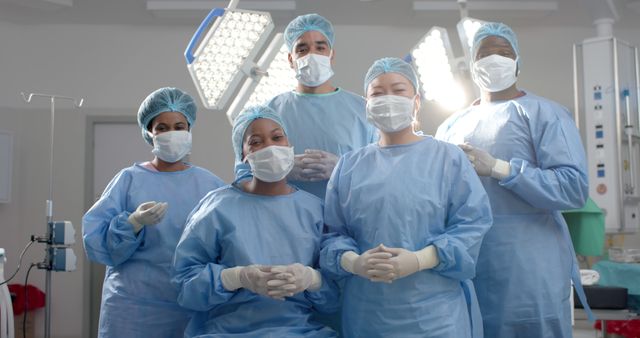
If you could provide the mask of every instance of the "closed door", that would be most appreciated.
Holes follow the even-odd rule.
[[[88,177],[93,178],[87,183],[91,188],[91,192],[86,195],[94,197],[88,204],[88,207],[98,200],[107,185],[116,174],[122,169],[130,166],[135,162],[142,162],[152,159],[151,148],[142,138],[135,118],[125,117],[106,117],[102,118],[94,117],[87,123],[91,131],[88,138],[92,141],[92,152],[87,154],[87,163],[92,165],[92,168],[87,168]],[[89,285],[90,337],[96,337],[97,333],[102,289],[105,270],[105,265],[89,262]]]

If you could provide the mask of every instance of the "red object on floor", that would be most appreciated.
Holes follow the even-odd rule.
[[[22,314],[25,310],[32,311],[36,309],[41,308],[45,306],[45,293],[41,290],[34,286],[30,284],[27,285],[26,290],[26,296],[27,298],[25,302],[25,288],[23,284],[9,284],[8,287],[13,300],[12,302],[14,315],[18,315]]]
[[[640,320],[608,320],[607,323],[607,333],[611,333],[615,334],[620,335],[626,338],[640,338]],[[602,329],[601,321],[598,320],[594,325],[594,328],[601,331]]]

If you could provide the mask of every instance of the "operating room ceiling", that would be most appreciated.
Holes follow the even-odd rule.
[[[21,24],[68,24],[165,25],[197,25],[206,15],[209,8],[226,6],[229,1],[199,0],[0,0],[0,20]],[[457,0],[270,0],[240,0],[237,8],[270,11],[277,25],[284,25],[296,15],[315,12],[325,16],[337,25],[370,25],[417,26],[450,25],[460,18]],[[513,24],[526,25],[590,26],[596,16],[617,16],[615,27],[640,28],[640,0],[494,0],[490,1],[466,0],[470,16],[485,20],[498,20]]]

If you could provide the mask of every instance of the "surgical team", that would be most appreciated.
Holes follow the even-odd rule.
[[[398,58],[376,59],[364,77],[363,98],[332,84],[335,36],[331,23],[315,13],[297,17],[284,29],[290,64],[296,73],[297,87],[261,105],[244,109],[233,123],[232,134],[236,179],[229,185],[212,173],[187,161],[197,108],[192,97],[178,88],[161,88],[148,95],[136,114],[144,141],[152,147],[153,158],[120,170],[83,218],[83,242],[90,260],[106,265],[98,337],[448,337],[452,338],[571,337],[570,284],[580,285],[574,251],[560,210],[583,207],[588,193],[585,153],[576,127],[565,107],[516,86],[522,62],[515,33],[503,23],[484,23],[474,36],[470,71],[481,96],[468,107],[446,119],[433,137],[417,131],[417,115],[421,104],[419,80],[411,65]]]

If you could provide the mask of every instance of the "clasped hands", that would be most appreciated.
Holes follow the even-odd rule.
[[[221,276],[223,285],[228,291],[233,291],[239,288],[245,288],[257,294],[266,296],[283,301],[285,297],[290,297],[300,292],[307,290],[313,291],[319,289],[322,283],[322,279],[321,275],[316,269],[298,263],[287,265],[276,265],[272,266],[254,265],[236,267],[223,270]]]
[[[341,266],[347,271],[364,278],[368,279],[373,282],[381,282],[390,283],[396,280],[410,275],[422,270],[435,267],[438,263],[438,259],[437,252],[434,246],[430,245],[418,251],[411,251],[401,248],[389,248],[380,243],[377,247],[370,249],[359,255],[352,251],[348,251],[343,254],[341,260]]]

